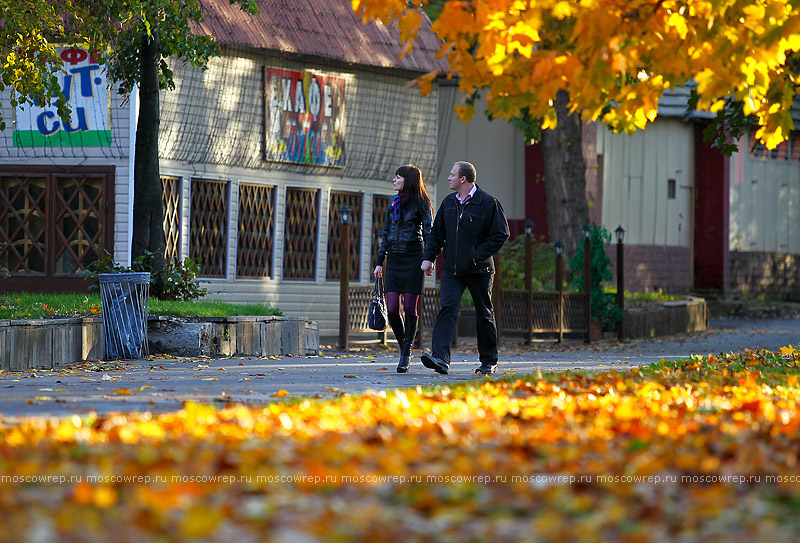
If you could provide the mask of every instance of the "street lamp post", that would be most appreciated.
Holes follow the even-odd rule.
[[[584,291],[586,295],[584,314],[586,326],[586,336],[585,341],[587,344],[591,343],[591,259],[592,255],[591,236],[591,227],[587,224],[583,227],[584,241]]]
[[[495,320],[498,340],[499,340],[502,334],[503,310],[503,294],[501,286],[502,278],[502,271],[500,265],[500,254],[496,254],[492,257],[495,270],[495,274],[493,282],[491,295],[494,307]]]
[[[525,343],[529,345],[532,341],[532,280],[531,263],[533,223],[529,218],[523,223],[525,234],[525,260],[524,273],[526,297],[526,328]]]
[[[346,205],[342,205],[339,210],[339,216],[341,228],[341,235],[340,240],[341,244],[340,263],[340,306],[339,329],[339,347],[343,349],[347,349],[348,343],[349,319],[349,302],[350,244],[351,217],[352,210]]]
[[[615,230],[617,245],[616,251],[617,253],[617,286],[616,303],[622,312],[622,317],[617,324],[617,337],[618,341],[623,341],[624,337],[624,249],[624,238],[625,230],[620,226]]]
[[[558,340],[560,345],[563,341],[563,320],[564,308],[563,285],[563,252],[564,248],[563,244],[560,240],[555,243],[556,258],[555,277],[555,288],[558,294],[559,303],[558,326],[559,331]]]

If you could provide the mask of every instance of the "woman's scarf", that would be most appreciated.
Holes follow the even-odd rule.
[[[390,214],[391,219],[393,223],[397,223],[400,217],[400,211],[403,204],[403,193],[399,192],[396,198],[392,199],[389,206]]]

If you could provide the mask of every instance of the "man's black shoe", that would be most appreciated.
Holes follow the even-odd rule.
[[[422,364],[426,367],[432,369],[438,373],[443,374],[448,374],[449,370],[449,364],[442,360],[428,355],[422,355],[421,358]]]
[[[480,375],[489,375],[494,374],[496,370],[497,364],[492,365],[483,363],[475,370],[475,374]]]

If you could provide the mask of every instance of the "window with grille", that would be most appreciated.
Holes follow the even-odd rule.
[[[102,256],[103,236],[102,222],[103,192],[104,178],[99,176],[74,175],[54,175],[55,190],[54,195],[54,240],[55,274],[76,274]]]
[[[207,277],[224,277],[227,258],[228,216],[228,204],[229,182],[225,181],[201,179],[193,178],[191,182],[190,244],[191,258],[200,260],[200,276]]]
[[[37,291],[52,289],[86,289],[81,272],[103,255],[105,251],[113,251],[113,168],[77,168],[67,174],[36,166],[27,168],[7,167],[0,173],[0,266],[9,269],[8,288],[31,289]]]
[[[386,211],[391,197],[387,195],[373,195],[372,223],[371,253],[373,268],[377,265],[377,256],[380,244],[380,233],[384,227],[386,215]]]
[[[181,177],[161,176],[162,188],[163,213],[164,215],[163,225],[166,241],[165,258],[169,261],[178,261],[180,258],[180,218],[181,214],[180,201]]]
[[[283,278],[287,280],[314,280],[316,276],[316,268],[318,237],[319,205],[319,189],[287,188],[284,225]]]
[[[48,175],[9,175],[0,177],[0,202],[2,202],[0,213],[0,267],[6,267],[11,273],[38,274],[44,275],[47,271],[47,254],[45,248],[48,183]]]
[[[326,279],[335,281],[340,279],[343,228],[340,219],[340,209],[343,205],[347,205],[351,211],[350,241],[349,248],[349,259],[350,281],[360,281],[362,207],[363,195],[359,193],[332,191],[330,196],[327,251],[327,262]]]
[[[237,244],[237,277],[250,278],[269,278],[273,276],[274,209],[275,187],[255,184],[240,184],[239,189],[238,229]]]
[[[770,150],[755,136],[757,130],[751,130],[750,135],[750,140],[749,155],[754,158],[763,159],[786,162],[784,161],[800,162],[800,132],[792,131],[789,135],[789,139],[781,143],[774,149]]]

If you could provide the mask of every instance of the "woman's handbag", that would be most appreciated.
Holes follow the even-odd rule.
[[[387,314],[385,295],[380,277],[376,277],[372,298],[369,306],[368,319],[368,327],[373,330],[382,331],[386,328]]]

